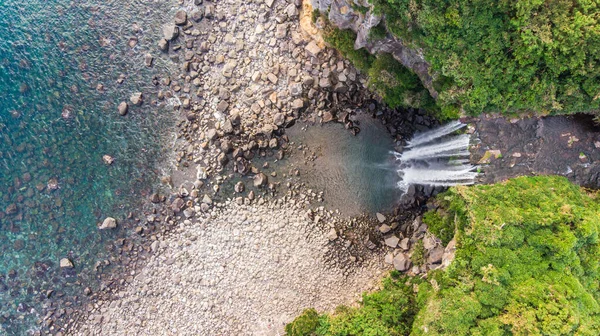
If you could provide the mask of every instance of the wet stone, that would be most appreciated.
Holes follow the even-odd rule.
[[[180,25],[178,26],[184,25],[187,21],[187,13],[183,10],[178,10],[175,15],[174,21],[176,25]]]

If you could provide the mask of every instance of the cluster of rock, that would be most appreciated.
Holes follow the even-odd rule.
[[[163,38],[157,47],[180,65],[178,75],[156,79],[159,89],[158,98],[171,103],[181,112],[176,160],[180,167],[196,166],[210,177],[211,183],[219,183],[217,176],[228,165],[241,175],[255,176],[255,184],[273,189],[278,185],[269,181],[268,176],[252,164],[252,158],[273,155],[281,159],[289,143],[284,129],[293,125],[298,118],[311,118],[325,122],[340,122],[356,134],[361,130],[349,119],[352,110],[342,108],[344,102],[355,105],[362,96],[364,79],[332,50],[324,49],[301,34],[298,24],[299,2],[271,1],[247,2],[232,1],[193,5],[189,11],[179,10],[175,15],[174,21],[165,25]]]
[[[358,299],[362,291],[374,289],[383,273],[384,265],[380,258],[371,258],[354,267],[351,275],[337,267],[332,267],[326,261],[325,254],[333,248],[325,233],[329,226],[321,224],[330,221],[328,211],[318,210],[308,212],[292,199],[278,199],[263,204],[241,205],[234,201],[215,202],[210,211],[185,219],[181,216],[173,218],[179,225],[169,234],[153,236],[152,251],[146,267],[131,273],[136,275],[112,299],[96,299],[89,309],[89,318],[77,322],[77,329],[69,333],[75,335],[109,335],[132,334],[157,335],[199,335],[208,332],[217,335],[281,335],[285,324],[292,320],[305,307],[314,307],[322,311],[330,310],[340,304],[349,304]]]
[[[375,226],[372,220],[342,220],[322,207],[307,211],[310,205],[323,200],[323,194],[290,183],[289,177],[299,175],[297,170],[282,175],[267,171],[268,163],[256,166],[257,159],[269,157],[276,161],[282,159],[291,143],[284,131],[299,119],[324,122],[339,122],[356,135],[360,130],[350,117],[358,108],[380,119],[400,146],[415,129],[424,129],[436,123],[424,111],[409,109],[398,112],[378,105],[365,88],[366,79],[334,52],[302,35],[298,25],[299,1],[260,0],[249,2],[232,1],[214,2],[197,0],[175,13],[174,20],[163,27],[163,39],[157,42],[158,51],[166,53],[179,67],[179,73],[152,79],[158,90],[158,101],[173,106],[180,114],[175,159],[178,169],[188,174],[179,182],[175,177],[164,178],[164,183],[175,187],[172,193],[155,193],[150,196],[151,206],[144,216],[129,219],[137,222],[134,232],[149,241],[139,246],[130,239],[119,239],[115,248],[129,269],[126,274],[104,278],[100,290],[85,289],[90,301],[86,314],[71,317],[66,328],[70,334],[119,333],[134,330],[153,330],[154,334],[187,333],[209,330],[222,330],[216,334],[244,334],[258,325],[247,318],[255,316],[265,319],[262,332],[269,334],[279,329],[307,305],[329,309],[366,289],[366,283],[376,278],[384,266],[382,253],[397,239],[393,260],[402,255],[410,256],[415,240],[424,238],[420,226],[411,235],[391,237],[392,232],[408,232],[389,223],[390,232],[373,234]],[[144,93],[137,92],[117,107],[119,115],[127,114],[131,106],[144,105]],[[438,264],[435,254],[439,246],[435,245],[425,255],[433,261],[423,269],[406,266],[416,274]],[[410,203],[419,206],[425,199],[422,187],[413,191]],[[249,287],[252,300],[273,303],[260,308],[240,297]],[[224,203],[219,193],[228,183],[233,185],[233,195]],[[52,310],[43,320],[49,325],[63,317],[58,310]],[[247,281],[230,281],[228,271],[238,268]],[[106,218],[98,228],[105,229],[115,228],[117,221]],[[218,252],[211,265],[192,262],[212,258],[207,254]],[[290,277],[305,273],[310,281],[304,283]],[[97,263],[98,270],[111,264],[110,260]],[[146,66],[153,66],[153,56],[146,55]],[[278,288],[273,276],[278,276],[285,288]],[[172,323],[179,323],[177,331],[165,329]],[[293,301],[306,296],[312,299],[301,303]],[[233,311],[246,312],[244,316],[228,315]],[[274,262],[261,268],[253,263]],[[253,226],[248,218],[266,225]],[[279,198],[265,197],[278,191]],[[324,276],[329,285],[317,281]],[[342,298],[336,297],[342,292],[348,294]],[[181,318],[193,313],[193,318]]]
[[[401,225],[397,222],[389,223],[383,215],[377,214],[378,219],[381,224],[378,229],[384,237],[382,244],[390,250],[385,257],[385,262],[394,266],[396,270],[406,272],[410,275],[416,275],[426,273],[430,270],[448,266],[454,258],[455,246],[455,241],[453,240],[444,247],[441,241],[428,231],[427,225],[421,222],[423,217],[419,216],[411,223],[407,222]],[[419,254],[419,260],[413,256]],[[422,245],[417,243],[422,240]],[[422,248],[421,252],[416,250]]]

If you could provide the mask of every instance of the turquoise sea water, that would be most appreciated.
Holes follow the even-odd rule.
[[[35,328],[39,316],[48,302],[45,291],[52,290],[67,297],[81,294],[86,284],[93,284],[95,277],[93,267],[96,261],[108,258],[108,247],[117,238],[128,234],[123,229],[101,233],[96,225],[109,215],[123,222],[128,212],[135,211],[140,199],[147,198],[157,180],[158,158],[163,157],[161,142],[169,129],[169,108],[153,106],[157,89],[152,83],[152,75],[165,76],[169,71],[167,58],[158,54],[155,45],[161,33],[160,26],[171,18],[173,10],[169,1],[93,0],[0,0],[0,334],[23,334]],[[145,98],[143,107],[131,107],[128,116],[120,117],[115,106],[136,91],[144,92]],[[69,257],[76,266],[71,270],[60,270],[59,259]],[[156,57],[154,67],[146,68],[143,57],[149,52]],[[112,165],[104,164],[103,155],[111,155],[115,160]],[[124,79],[121,85],[117,82],[120,76]]]

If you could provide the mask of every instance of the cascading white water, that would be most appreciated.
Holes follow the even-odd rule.
[[[414,147],[430,142],[434,140],[439,139],[456,131],[466,126],[466,124],[464,124],[459,121],[453,121],[438,128],[416,135],[408,142],[406,148]]]
[[[466,125],[456,121],[443,126],[417,135],[409,142],[403,153],[393,152],[399,164],[398,173],[401,179],[398,184],[400,188],[406,190],[410,184],[420,185],[441,186],[467,185],[474,184],[477,176],[476,167],[470,164],[468,159],[470,136],[466,134],[456,135],[450,135]]]

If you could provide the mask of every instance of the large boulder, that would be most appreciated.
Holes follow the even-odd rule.
[[[140,92],[136,92],[132,94],[130,98],[131,103],[138,106],[142,104],[143,100],[143,94]]]
[[[433,248],[429,253],[429,255],[427,261],[430,264],[438,264],[442,262],[442,258],[444,253],[444,248],[440,246]]]
[[[412,265],[411,261],[407,255],[403,253],[399,253],[394,257],[393,262],[394,268],[399,271],[403,272],[409,270]]]

